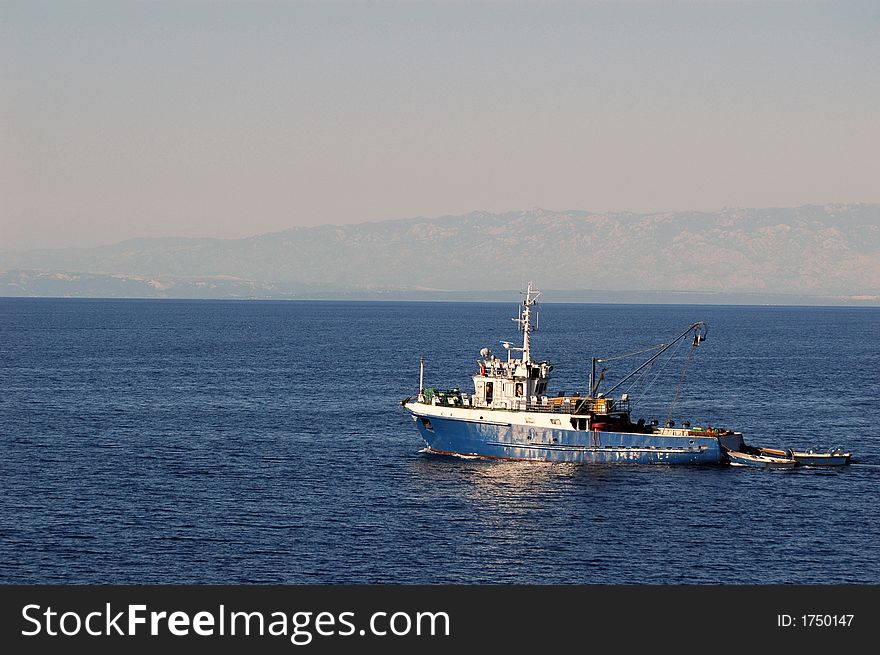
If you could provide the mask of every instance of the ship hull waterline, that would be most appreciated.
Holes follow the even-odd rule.
[[[500,459],[576,463],[692,464],[722,464],[725,460],[725,449],[742,444],[742,436],[739,432],[716,436],[671,436],[648,433],[574,430],[562,428],[550,428],[497,421],[477,422],[458,418],[419,414],[409,407],[422,438],[430,451],[436,453]]]

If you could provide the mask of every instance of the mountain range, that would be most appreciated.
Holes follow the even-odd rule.
[[[193,238],[140,238],[102,247],[0,252],[0,296],[85,296],[94,297],[494,299],[532,279],[539,288],[560,290],[557,300],[725,302],[835,303],[880,304],[880,204],[830,204],[790,208],[726,209],[717,212],[605,213],[535,209],[503,213],[474,212],[465,215],[298,228],[239,239]]]

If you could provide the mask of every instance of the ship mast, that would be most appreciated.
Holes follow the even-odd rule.
[[[540,290],[535,292],[533,298],[532,285],[532,281],[528,281],[526,297],[522,304],[523,306],[519,318],[513,320],[519,324],[519,328],[523,331],[523,357],[522,362],[526,365],[531,364],[530,345],[531,333],[534,329],[531,323],[531,307],[536,304],[538,298],[541,294]]]

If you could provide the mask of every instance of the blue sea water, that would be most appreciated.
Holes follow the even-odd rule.
[[[853,465],[838,469],[754,470],[720,466],[567,465],[467,459],[429,455],[399,401],[417,391],[419,354],[426,355],[429,386],[468,388],[480,347],[502,351],[498,340],[515,338],[516,304],[0,299],[0,583],[523,583],[527,584],[880,583],[880,415],[880,310],[869,308],[585,305],[544,304],[534,349],[555,364],[552,392],[584,389],[591,359],[665,341],[699,319],[709,323],[708,339],[695,353],[674,412],[675,420],[742,430],[750,444],[792,447],[843,446],[855,453]],[[665,420],[681,370],[671,365],[638,402],[634,415]],[[608,374],[609,383],[624,372],[625,361]]]

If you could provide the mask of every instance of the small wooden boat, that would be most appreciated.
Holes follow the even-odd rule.
[[[731,465],[772,469],[783,469],[795,467],[797,463],[794,458],[774,455],[753,454],[737,451],[727,450],[726,454]]]
[[[805,451],[787,450],[760,447],[756,449],[758,454],[763,456],[780,458],[785,459],[794,459],[798,465],[807,466],[842,466],[850,463],[851,457],[851,453],[844,451],[841,447],[828,452],[819,452],[812,449]]]
[[[786,459],[793,459],[793,452],[789,449],[781,449],[762,447],[754,448],[753,454]]]
[[[792,451],[792,456],[799,465],[810,466],[841,466],[849,464],[851,459],[851,453],[847,452],[840,448],[827,452],[817,452],[811,449],[807,451]]]

